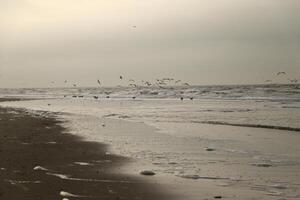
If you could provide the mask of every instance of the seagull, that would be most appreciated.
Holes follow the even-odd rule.
[[[162,89],[166,89],[164,87],[157,83],[156,85],[160,88]]]
[[[181,80],[177,80],[177,81],[174,82],[177,83],[181,82]]]
[[[98,99],[100,97],[96,96],[93,96],[94,99]]]
[[[298,79],[287,79],[292,83],[297,83],[298,81]]]
[[[286,72],[279,72],[278,71],[277,76],[280,75],[286,75]]]
[[[118,77],[120,78],[121,81],[123,78],[123,76]]]
[[[99,79],[97,81],[100,86],[101,84],[101,83]]]
[[[184,86],[190,86],[190,84],[188,83],[183,83]]]
[[[129,84],[129,86],[137,88],[138,86],[135,84]]]
[[[153,85],[148,81],[144,82],[145,85],[149,86]]]

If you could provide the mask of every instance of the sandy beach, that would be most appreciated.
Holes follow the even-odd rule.
[[[67,192],[76,195],[69,198],[130,199],[134,197],[141,199],[174,199],[187,200],[210,199],[243,199],[247,200],[260,199],[272,200],[285,199],[298,199],[300,194],[300,162],[299,134],[297,122],[292,120],[297,118],[298,112],[284,107],[297,107],[294,101],[287,105],[280,102],[234,101],[197,101],[179,102],[172,100],[96,100],[88,98],[48,98],[32,100],[2,102],[1,128],[10,127],[11,134],[1,141],[2,154],[5,159],[1,159],[3,187],[2,195],[21,195],[28,194],[30,198],[38,192],[41,197],[49,195],[61,197]],[[280,121],[283,125],[282,116],[289,117],[288,123],[294,126],[285,130],[244,126],[243,118],[253,121],[267,119],[262,123],[270,127]],[[203,117],[228,119],[228,124],[241,122],[241,126],[201,123]],[[139,173],[143,170],[151,170],[156,176],[144,176]],[[14,187],[19,189],[20,194],[13,192]],[[56,186],[49,189],[47,184]],[[42,188],[47,186],[45,191],[36,188]],[[10,174],[5,172],[11,168]],[[14,162],[7,161],[15,158]],[[277,112],[277,115],[269,115]],[[199,123],[195,122],[199,117]],[[20,130],[26,135],[20,134]]]
[[[126,158],[107,153],[107,146],[99,143],[82,141],[81,138],[66,133],[64,128],[60,127],[60,122],[55,119],[48,117],[41,117],[30,115],[21,110],[7,109],[1,108],[0,113],[0,178],[0,199],[7,200],[58,199],[111,199],[115,200],[128,199],[175,199],[170,195],[164,193],[162,188],[148,182],[141,178],[126,176],[120,173],[116,173],[121,166],[130,161]]]

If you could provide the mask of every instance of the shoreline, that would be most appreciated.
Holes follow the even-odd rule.
[[[95,115],[92,109],[88,110],[81,101],[77,101],[80,111],[84,108],[84,112],[62,112],[64,104],[58,104],[59,100],[48,100],[41,101],[17,102],[3,105],[19,109],[29,114],[54,115],[56,119],[61,120],[61,125],[72,135],[88,142],[104,144],[107,149],[114,154],[127,159],[117,167],[109,169],[116,175],[125,174],[139,180],[145,180],[148,184],[159,187],[165,192],[180,199],[190,200],[203,199],[211,200],[216,196],[220,196],[224,199],[276,199],[276,197],[295,199],[299,197],[299,164],[298,160],[300,150],[297,144],[299,136],[296,132],[281,130],[257,128],[194,123],[188,124],[172,122],[161,122],[158,129],[153,125],[142,122],[136,122],[123,118],[107,118]],[[88,181],[94,180],[93,176],[83,179],[65,174],[49,172],[52,176],[71,181]],[[144,177],[139,175],[140,169],[150,169],[156,173],[156,177]],[[97,108],[112,110],[119,109],[118,105],[108,106],[108,102],[104,102],[103,105],[97,103]],[[83,168],[86,162],[76,161]],[[179,131],[180,135],[173,134],[172,130]],[[169,130],[168,134],[158,130]],[[126,116],[125,112],[119,116]],[[208,152],[207,148],[212,150]]]
[[[65,133],[65,129],[61,126],[59,121],[53,118],[47,117],[38,117],[27,114],[17,109],[0,108],[0,159],[0,199],[61,199],[66,198],[73,199],[77,197],[81,199],[132,199],[136,198],[141,199],[174,199],[174,196],[165,193],[163,189],[149,182],[142,178],[133,177],[115,172],[125,164],[129,163],[129,159],[119,156],[107,153],[107,145],[95,142],[82,141],[80,137]]]

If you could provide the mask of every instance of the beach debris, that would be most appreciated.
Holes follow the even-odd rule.
[[[288,186],[287,185],[277,184],[273,184],[275,185],[270,185],[270,187],[277,189],[288,189]]]
[[[180,99],[182,102],[184,98],[182,97]]]
[[[204,149],[207,151],[215,151],[216,149],[208,147]]]
[[[50,102],[48,105],[49,106],[51,106]]]
[[[106,127],[106,123],[105,125],[103,122],[102,127]]]
[[[156,173],[150,170],[144,170],[140,172],[141,175],[150,176],[154,176]]]
[[[68,198],[64,198],[61,200],[70,200]]]
[[[121,81],[123,78],[122,74],[119,78],[120,78]]]
[[[261,167],[272,167],[273,165],[269,163],[251,163],[252,166]]]
[[[135,95],[134,97],[133,95],[132,99],[136,99]]]
[[[38,171],[49,171],[49,170],[43,167],[39,166],[35,166],[33,169],[33,170]]]
[[[82,166],[86,166],[93,165],[91,163],[81,162],[74,162],[74,164]]]
[[[215,198],[213,199],[222,199],[222,196],[218,195],[213,197]]]

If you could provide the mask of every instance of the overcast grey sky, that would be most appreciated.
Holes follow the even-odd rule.
[[[77,82],[82,86],[93,86],[98,78],[102,80],[104,85],[120,85],[119,74],[127,78],[144,79],[152,79],[169,76],[185,80],[195,84],[237,84],[262,83],[267,79],[285,83],[286,78],[279,78],[274,75],[277,71],[286,71],[289,78],[300,78],[300,0],[295,0],[116,0],[0,0],[0,87],[33,87],[64,86],[63,81]],[[55,84],[49,84],[55,80]]]

